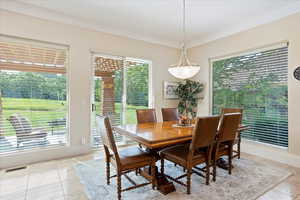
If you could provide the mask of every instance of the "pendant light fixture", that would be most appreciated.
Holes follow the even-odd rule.
[[[186,0],[183,0],[183,28],[183,44],[182,46],[180,58],[178,63],[179,64],[170,66],[168,70],[170,74],[177,78],[182,79],[187,79],[191,78],[197,74],[200,70],[200,66],[195,64],[191,64],[187,56],[186,41]]]

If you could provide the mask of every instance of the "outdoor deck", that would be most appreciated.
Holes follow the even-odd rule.
[[[10,153],[15,152],[32,149],[39,148],[45,148],[53,146],[62,146],[66,144],[67,142],[67,138],[68,136],[65,131],[53,131],[55,132],[49,131],[45,139],[44,138],[40,139],[39,138],[31,139],[30,141],[22,142],[17,148],[17,137],[15,136],[1,136],[0,139],[0,154],[5,153],[12,152]]]

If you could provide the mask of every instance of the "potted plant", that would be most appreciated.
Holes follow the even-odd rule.
[[[199,93],[201,93],[202,92],[204,87],[203,84],[197,81],[187,80],[183,81],[185,82],[180,82],[175,90],[175,94],[178,95],[179,98],[178,111],[180,115],[180,120],[179,124],[185,125],[189,125],[190,124],[192,119],[196,118],[196,114],[197,102],[199,97]]]

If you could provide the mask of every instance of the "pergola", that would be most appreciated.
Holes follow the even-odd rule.
[[[102,89],[101,87],[102,93],[102,114],[111,114],[115,112],[115,103],[114,84],[114,76],[115,72],[121,70],[126,66],[133,66],[139,64],[138,62],[128,61],[122,58],[119,59],[115,58],[110,58],[103,56],[95,56],[94,60],[95,62],[95,76],[101,77],[102,81]]]

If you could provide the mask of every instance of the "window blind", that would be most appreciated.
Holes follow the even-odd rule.
[[[236,107],[244,109],[243,118],[243,123],[249,125],[251,129],[242,133],[242,137],[252,140],[273,145],[284,147],[288,147],[288,89],[287,85],[288,77],[288,46],[270,49],[228,58],[214,61],[212,63],[212,110],[213,114],[219,114],[222,107]]]
[[[20,39],[15,42],[4,40],[0,42],[0,154],[5,154],[15,152],[66,145],[68,141],[67,138],[67,102],[66,81],[67,47],[55,48],[46,44],[41,44],[31,43],[24,40],[24,44]]]

